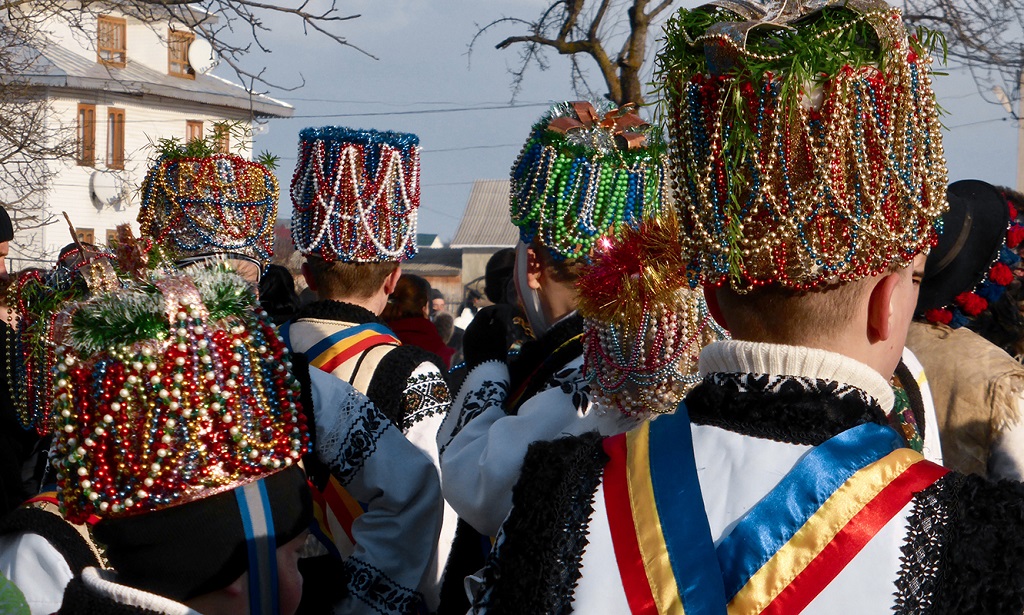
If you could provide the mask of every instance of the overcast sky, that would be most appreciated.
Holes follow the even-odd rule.
[[[282,188],[280,216],[290,217],[291,204],[288,187],[294,167],[298,131],[307,126],[337,125],[418,133],[423,148],[420,232],[438,234],[445,242],[453,237],[475,179],[506,178],[530,127],[553,101],[574,99],[566,60],[551,54],[549,71],[532,70],[512,108],[509,69],[517,64],[518,52],[514,49],[499,51],[493,45],[514,31],[508,26],[482,37],[470,58],[467,48],[479,26],[502,16],[534,17],[544,4],[543,0],[338,0],[345,14],[361,14],[360,18],[337,25],[350,42],[379,57],[378,61],[312,33],[305,37],[297,25],[284,19],[275,20],[273,33],[264,40],[275,51],[268,56],[250,55],[249,65],[266,63],[270,77],[287,84],[298,84],[300,72],[307,85],[293,92],[274,91],[270,94],[295,106],[295,118],[273,121],[256,140],[256,152],[266,149],[282,157],[278,173]],[[951,181],[971,177],[1014,187],[1016,180],[1017,125],[1001,106],[984,102],[964,69],[949,66],[949,76],[935,78],[940,105],[947,109],[945,142]],[[602,92],[595,68],[592,85]],[[696,6],[695,2],[679,2],[677,6]]]

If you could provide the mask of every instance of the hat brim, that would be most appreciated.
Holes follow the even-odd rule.
[[[993,185],[979,180],[962,180],[949,185],[947,192],[950,208],[943,218],[943,229],[936,247],[929,253],[915,313],[920,314],[952,304],[957,295],[974,289],[984,278],[1004,243],[1009,219],[1009,211],[1005,200]]]

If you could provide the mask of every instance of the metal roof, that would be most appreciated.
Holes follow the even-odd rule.
[[[462,258],[462,250],[450,248],[419,248],[417,254],[411,259],[401,262],[403,271],[420,275],[445,276],[461,276]]]
[[[510,193],[509,180],[479,180],[475,181],[463,216],[454,238],[450,244],[452,248],[502,248],[515,246],[519,238],[519,230],[511,223],[509,215],[509,199]]]
[[[129,58],[126,68],[110,67],[83,57],[57,45],[50,45],[44,51],[25,46],[20,49],[28,67],[18,75],[18,79],[27,79],[30,85],[87,90],[99,90],[138,96],[150,95],[250,111],[257,116],[272,118],[290,117],[295,110],[291,105],[263,95],[251,94],[239,85],[211,74],[196,74],[194,80],[172,76],[152,69]]]

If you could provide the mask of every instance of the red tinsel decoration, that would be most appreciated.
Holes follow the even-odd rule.
[[[1009,285],[1014,280],[1014,275],[1011,269],[1003,263],[998,262],[990,268],[989,277],[993,283],[1003,286]]]
[[[1024,239],[1024,226],[1020,225],[1014,225],[1007,231],[1006,242],[1007,246],[1012,249],[1016,248]]]
[[[925,312],[925,317],[927,321],[934,323],[947,325],[952,321],[953,315],[951,311],[946,309],[932,309]]]

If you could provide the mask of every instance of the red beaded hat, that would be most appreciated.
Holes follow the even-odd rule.
[[[266,166],[235,155],[217,155],[206,157],[185,157],[166,155],[159,158],[148,172],[142,187],[142,202],[138,218],[142,235],[167,248],[173,260],[214,255],[225,255],[254,261],[264,267],[273,257],[274,238],[273,229],[277,216],[279,190],[276,177]]]
[[[799,291],[862,278],[910,263],[916,254],[934,245],[939,217],[947,207],[945,188],[947,180],[938,115],[930,74],[932,36],[909,37],[898,10],[879,0],[786,0],[767,6],[743,0],[720,0],[692,10],[681,10],[666,24],[666,44],[657,61],[670,134],[672,182],[692,263],[707,284],[728,284],[739,293],[769,284]]]
[[[307,428],[299,407],[299,386],[292,375],[287,350],[244,279],[218,266],[159,276],[153,282],[97,296],[82,304],[71,318],[65,347],[58,348],[58,372],[55,388],[56,465],[60,500],[70,522],[81,522],[93,514],[103,517],[126,516],[170,507],[242,485],[298,462],[308,445]]]
[[[316,255],[328,262],[370,263],[375,262],[398,262],[413,257],[417,252],[416,239],[417,212],[420,202],[420,150],[418,136],[411,134],[329,126],[321,128],[306,128],[300,132],[298,159],[291,185],[291,195],[293,203],[292,236],[296,249],[306,255]]]

